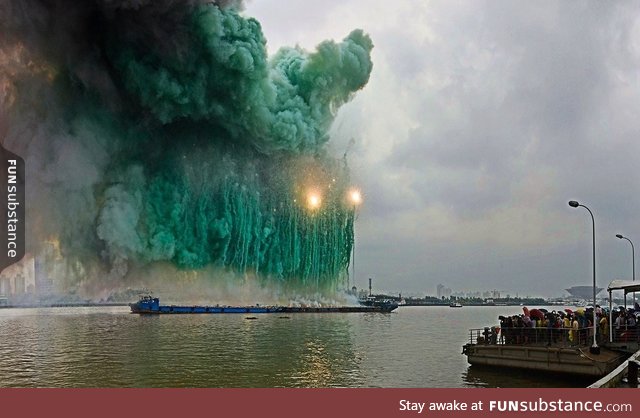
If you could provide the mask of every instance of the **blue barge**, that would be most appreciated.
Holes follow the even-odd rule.
[[[245,313],[257,314],[280,313],[342,313],[373,312],[388,313],[393,311],[399,306],[395,303],[390,301],[381,301],[375,304],[364,306],[312,307],[270,306],[261,306],[257,305],[253,306],[190,306],[168,305],[160,305],[159,299],[146,295],[141,297],[138,301],[129,305],[132,313],[145,314],[222,314]]]

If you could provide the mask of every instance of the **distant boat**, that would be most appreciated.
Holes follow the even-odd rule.
[[[460,308],[463,306],[460,303],[456,302],[455,303],[451,303],[449,306],[449,307],[456,308]]]

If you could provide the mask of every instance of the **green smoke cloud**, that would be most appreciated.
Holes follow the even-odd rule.
[[[242,15],[240,2],[208,4],[198,1],[87,1],[80,6],[68,1],[18,3],[6,0],[2,3],[10,18],[0,21],[9,36],[0,45],[5,54],[19,50],[26,60],[43,63],[31,71],[8,72],[18,62],[0,61],[15,100],[9,106],[14,128],[7,141],[26,159],[31,170],[31,198],[44,205],[30,208],[32,242],[53,236],[60,239],[64,255],[84,261],[94,258],[121,272],[125,265],[169,261],[181,268],[195,269],[213,265],[230,271],[308,284],[334,286],[345,274],[353,242],[353,208],[344,201],[350,183],[346,162],[329,157],[324,150],[329,129],[339,107],[367,83],[372,67],[370,37],[356,29],[341,42],[325,41],[310,53],[299,48],[283,48],[269,59],[259,22]],[[322,195],[321,208],[307,208],[307,194],[312,188]],[[68,7],[67,25],[54,24],[57,14]],[[34,90],[42,100],[34,104]],[[63,178],[52,182],[51,175]]]
[[[195,121],[214,120],[232,141],[248,142],[259,151],[269,154],[277,151],[304,152],[315,152],[328,140],[327,131],[338,107],[348,101],[352,94],[363,87],[368,80],[372,65],[370,58],[372,42],[360,29],[353,32],[339,44],[329,41],[320,44],[316,53],[309,54],[300,49],[282,49],[268,62],[265,46],[266,42],[258,22],[253,19],[245,19],[233,10],[223,10],[217,7],[200,6],[186,19],[189,26],[189,47],[171,54],[121,39],[118,31],[110,41],[109,54],[121,76],[125,87],[131,98],[154,115],[160,123],[165,124],[184,119]]]

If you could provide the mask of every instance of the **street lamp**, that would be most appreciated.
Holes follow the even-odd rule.
[[[348,194],[349,201],[353,204],[353,215],[354,219],[353,226],[354,231],[353,236],[352,261],[352,266],[353,286],[356,286],[355,281],[355,229],[356,211],[357,207],[362,201],[362,196],[360,191],[356,189],[351,189]]]
[[[597,344],[596,335],[597,324],[596,311],[596,247],[595,224],[595,220],[593,214],[589,208],[583,205],[576,201],[569,201],[568,203],[572,208],[582,207],[586,209],[590,214],[592,219],[593,235],[593,344],[590,349],[591,354],[600,354],[600,349]]]
[[[635,254],[633,242],[628,238],[620,234],[616,234],[616,237],[620,239],[624,239],[628,241],[631,245],[632,251],[632,263],[633,281],[635,281]],[[633,294],[633,300],[635,306],[635,291]],[[625,295],[625,306],[626,304],[626,293]]]

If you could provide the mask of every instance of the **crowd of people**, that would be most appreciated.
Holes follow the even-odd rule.
[[[508,316],[499,316],[500,323],[499,327],[487,327],[478,339],[478,343],[491,344],[537,344],[574,346],[583,345],[589,345],[593,339],[593,331],[594,307],[558,310],[530,309],[523,307],[523,314]],[[636,302],[634,308],[617,307],[612,313],[613,321],[613,335],[614,341],[637,341],[640,335],[637,330],[637,323],[640,316],[640,307]],[[596,340],[601,343],[609,340],[609,310],[596,305],[595,310],[596,324]]]

